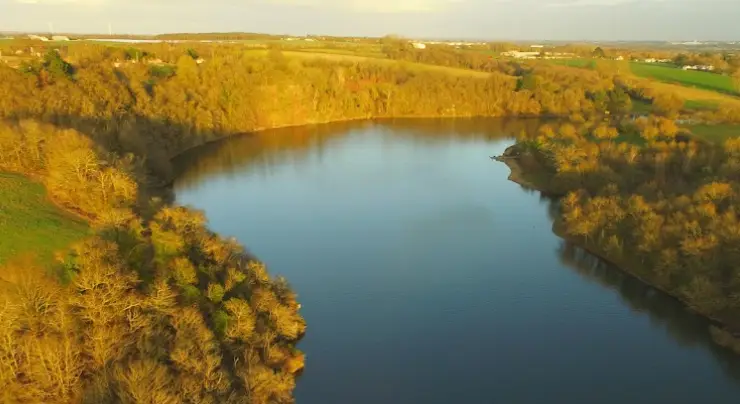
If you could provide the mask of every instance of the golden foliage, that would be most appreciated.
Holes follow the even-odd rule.
[[[547,180],[542,182],[550,191],[563,194],[559,219],[565,234],[587,243],[590,248],[624,265],[627,270],[680,298],[701,312],[734,324],[736,315],[740,312],[740,283],[733,278],[740,263],[740,250],[736,247],[740,237],[740,222],[735,204],[737,196],[737,142],[727,141],[723,147],[712,144],[691,142],[675,138],[676,128],[672,121],[657,117],[648,117],[621,127],[626,130],[637,130],[647,142],[641,145],[615,145],[606,135],[607,127],[599,125],[592,131],[593,137],[575,137],[567,130],[556,135],[551,128],[545,128],[535,141],[525,140],[522,144],[546,170]],[[588,171],[583,167],[598,167]]]

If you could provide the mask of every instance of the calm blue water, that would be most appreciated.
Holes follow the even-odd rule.
[[[509,168],[488,158],[512,144],[511,135],[536,122],[432,121],[344,124],[284,130],[233,139],[184,155],[179,163],[186,166],[175,188],[178,202],[205,210],[214,231],[235,236],[266,263],[273,274],[285,275],[297,291],[309,329],[299,347],[307,354],[307,367],[295,390],[298,404],[409,403],[737,403],[740,399],[740,360],[710,343],[706,322],[685,312],[681,306],[560,240],[551,232],[550,201],[507,180]]]

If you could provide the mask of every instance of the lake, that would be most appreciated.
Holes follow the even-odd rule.
[[[421,403],[737,403],[740,398],[740,358],[712,344],[706,321],[687,312],[681,305],[552,234],[551,227],[556,203],[507,179],[510,169],[488,157],[501,154],[519,133],[536,129],[537,120],[416,120],[374,121],[291,128],[241,136],[195,149],[176,160],[180,173],[175,186],[176,201],[205,211],[213,230],[236,238],[268,265],[272,274],[285,276],[297,292],[309,328],[299,347],[306,353],[306,367],[295,392],[298,404]]]

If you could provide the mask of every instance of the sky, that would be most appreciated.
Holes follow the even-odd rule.
[[[49,22],[55,32],[92,33],[107,33],[110,22],[114,34],[146,34],[180,32],[253,32],[299,35],[379,36],[393,34],[417,38],[455,38],[500,40],[740,40],[740,0],[0,0],[0,31],[49,31]]]

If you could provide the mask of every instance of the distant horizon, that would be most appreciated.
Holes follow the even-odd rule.
[[[316,33],[297,34],[293,33],[277,33],[250,31],[179,31],[148,33],[132,33],[118,32],[108,33],[91,31],[87,32],[35,30],[13,31],[0,31],[0,35],[76,35],[109,37],[113,38],[118,36],[123,37],[127,36],[138,37],[154,37],[162,35],[250,35],[261,35],[295,37],[307,37],[312,36],[316,37],[369,38],[382,38],[391,34],[375,35],[371,36],[363,35],[339,35]],[[488,38],[464,37],[431,37],[396,35],[400,38],[411,40],[440,41],[500,42],[521,43],[553,42],[582,43],[679,43],[684,44],[693,42],[706,43],[725,43],[740,42],[740,39],[736,40],[706,39],[701,40],[695,39],[677,39],[673,40],[661,39],[546,39]]]

